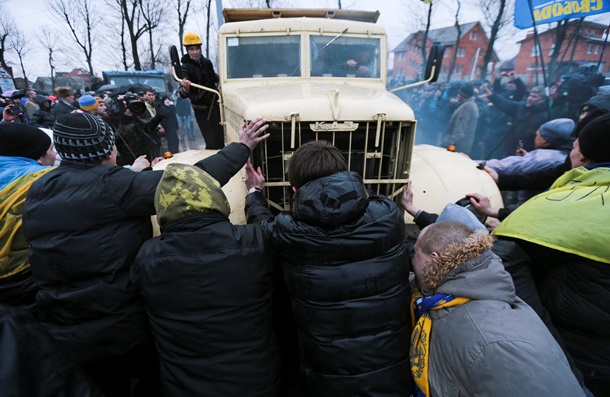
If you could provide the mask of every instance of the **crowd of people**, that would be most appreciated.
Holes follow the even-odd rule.
[[[466,82],[461,80],[449,83],[433,83],[425,86],[396,92],[413,109],[418,121],[416,144],[429,144],[439,146],[455,146],[456,150],[467,154],[473,158],[484,160],[500,158],[513,155],[517,147],[522,147],[529,151],[534,149],[532,135],[543,122],[559,118],[570,118],[576,122],[589,101],[594,99],[593,107],[610,108],[610,86],[598,86],[603,83],[592,77],[588,77],[588,69],[567,77],[567,81],[551,83],[548,91],[542,86],[536,86],[528,89],[514,71],[502,71],[493,80]],[[389,88],[396,88],[406,84],[403,78],[393,78],[389,84]]]
[[[450,145],[478,160],[503,191],[519,191],[518,200],[503,209],[492,208],[488,199],[476,191],[467,195],[472,210],[450,202],[439,215],[414,207],[412,186],[407,184],[399,201],[370,193],[359,174],[351,171],[341,151],[326,140],[303,143],[292,154],[286,175],[294,193],[289,212],[275,213],[266,205],[264,173],[247,161],[258,144],[269,137],[267,120],[259,117],[239,127],[239,141],[225,146],[221,131],[210,127],[217,118],[213,93],[190,85],[215,86],[214,71],[202,56],[198,35],[185,35],[184,77],[175,106],[168,98],[158,99],[150,87],[136,87],[103,99],[84,94],[76,100],[68,86],[56,89],[57,102],[25,91],[23,110],[15,100],[6,106],[0,126],[0,374],[3,395],[154,396],[238,396],[286,397],[313,396],[609,396],[610,388],[610,251],[604,239],[606,202],[610,181],[610,108],[603,95],[585,99],[575,117],[550,117],[546,91],[534,86],[529,92],[508,72],[506,86],[463,84],[456,88],[453,104],[441,89],[427,88],[418,113],[435,111],[433,120],[422,115],[420,139]],[[160,154],[159,128],[163,129],[170,147],[180,142],[166,135],[182,127],[190,100],[205,138],[218,152],[192,165],[171,163],[162,171],[148,167]],[[222,187],[245,166],[247,225],[234,225],[228,219],[232,209]],[[501,112],[512,127],[485,137],[497,156],[483,156],[481,99],[488,111]],[[405,234],[404,211],[408,211],[422,230],[416,239]],[[153,237],[151,216],[156,215],[162,234]],[[455,106],[445,119],[439,116],[443,107]],[[507,142],[507,156],[500,155],[501,142]],[[36,126],[52,128],[52,138]],[[474,214],[496,218],[487,222]]]
[[[52,95],[40,93],[33,89],[15,90],[5,97],[0,96],[0,106],[2,110],[2,122],[15,122],[29,124],[38,127],[51,129],[60,116],[73,112],[85,112],[102,118],[114,128],[117,137],[118,163],[122,165],[129,165],[142,156],[151,162],[168,151],[173,154],[195,146],[188,143],[195,140],[193,129],[193,119],[195,119],[203,137],[205,149],[221,149],[224,145],[224,131],[220,121],[220,115],[217,102],[213,93],[190,86],[191,82],[207,87],[213,90],[217,89],[218,77],[210,61],[201,54],[201,39],[195,33],[186,33],[184,42],[187,53],[182,59],[182,71],[185,76],[179,89],[170,96],[157,93],[152,87],[140,84],[121,86],[111,90],[94,93],[75,90],[71,87],[65,86],[56,87]]]

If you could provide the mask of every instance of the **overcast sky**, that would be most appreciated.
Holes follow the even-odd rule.
[[[424,3],[417,0],[342,0],[342,8],[376,11],[380,12],[379,24],[385,27],[388,34],[388,46],[390,50],[400,43],[409,33],[423,28],[425,15],[414,15],[413,6],[422,7]],[[26,60],[26,70],[30,79],[43,75],[48,77],[49,73],[45,54],[41,50],[35,35],[42,25],[46,25],[57,28],[58,24],[52,19],[48,9],[48,0],[22,0],[16,8],[16,1],[0,0],[6,11],[10,13],[29,39],[31,51]],[[433,29],[453,25],[455,11],[451,9],[455,1],[440,1],[434,6],[439,8],[433,19]],[[283,0],[281,4],[303,8],[337,8],[337,0]],[[511,41],[495,47],[501,60],[506,60],[516,55],[518,48],[517,41],[525,36],[525,31],[519,31],[512,37]],[[76,48],[65,53],[58,71],[67,71],[79,67],[86,68],[86,63]],[[109,61],[112,56],[106,51],[94,51],[94,68],[98,75],[102,71],[117,68],[117,60]],[[203,34],[205,30],[205,15],[200,11],[188,20],[187,29]],[[480,11],[473,7],[462,7],[465,11],[461,13],[461,23],[478,21],[482,19]],[[113,26],[106,26],[96,34],[111,37],[120,29]],[[238,7],[248,2],[248,0],[223,0],[223,7]],[[99,0],[97,4],[104,10],[108,7],[103,0]],[[16,76],[21,75],[15,62],[13,62]],[[146,45],[142,39],[142,49]],[[16,61],[13,56],[10,61]]]

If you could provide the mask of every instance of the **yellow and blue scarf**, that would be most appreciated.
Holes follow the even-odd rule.
[[[430,310],[437,310],[463,304],[471,300],[468,298],[462,298],[451,295],[443,294],[438,294],[428,297],[424,297],[418,289],[414,289],[412,295],[411,308],[413,321],[418,320],[413,329],[410,347],[410,360],[411,372],[416,384],[416,397],[430,397],[428,373],[429,367],[430,339],[432,324],[432,320],[429,313]]]

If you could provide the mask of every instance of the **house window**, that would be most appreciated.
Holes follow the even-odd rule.
[[[588,45],[587,54],[591,54],[592,53],[593,45],[594,44],[590,44]]]
[[[549,51],[548,57],[549,55],[549,57],[552,56],[555,48],[555,44],[553,43],[551,46],[550,50]]]
[[[465,48],[461,47],[459,47],[457,53],[457,57],[464,57],[465,55]]]
[[[598,54],[599,52],[599,47],[600,47],[599,45],[595,45],[594,54]]]
[[[469,38],[471,41],[479,39],[478,38],[478,31],[472,31],[470,32],[470,36]]]
[[[540,53],[538,49],[538,46],[534,45],[532,48],[530,57],[536,57],[540,55]]]

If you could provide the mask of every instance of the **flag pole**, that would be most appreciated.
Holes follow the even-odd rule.
[[[547,108],[549,119],[551,118],[551,113],[549,97],[549,91],[546,74],[545,66],[542,49],[537,29],[536,20],[535,22],[532,0],[528,0],[528,3],[530,10],[532,20],[532,24],[534,29],[534,45],[537,46],[541,64],[543,80],[544,88],[545,86]],[[537,76],[537,70],[536,73]]]

